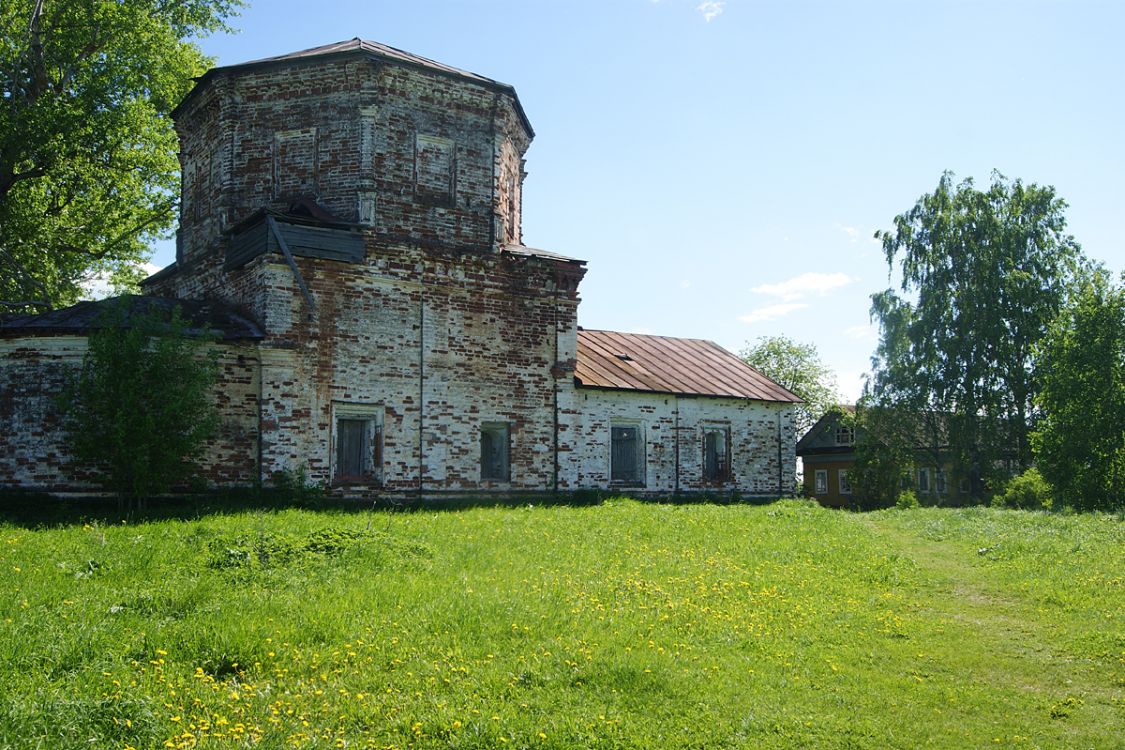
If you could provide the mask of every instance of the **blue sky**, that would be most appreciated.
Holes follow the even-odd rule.
[[[239,33],[202,39],[200,45],[221,64],[232,64],[359,36],[397,47],[514,85],[537,133],[528,157],[524,204],[524,243],[588,260],[589,271],[581,287],[580,323],[586,327],[711,339],[735,352],[762,335],[784,334],[815,345],[838,377],[843,398],[855,399],[876,341],[868,316],[869,295],[888,286],[888,267],[872,235],[935,186],[944,169],[986,184],[993,169],[1024,181],[1053,185],[1068,202],[1069,228],[1088,254],[1117,272],[1125,268],[1120,219],[1125,203],[1125,3],[1109,1],[805,2],[798,0],[478,0],[325,1],[253,0],[233,22]],[[160,266],[172,261],[171,245],[163,243],[152,260]]]

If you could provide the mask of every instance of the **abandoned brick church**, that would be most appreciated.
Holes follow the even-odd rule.
[[[173,113],[181,144],[182,192],[176,262],[144,281],[143,295],[126,301],[137,310],[179,304],[188,320],[221,333],[221,381],[215,396],[223,424],[200,468],[214,486],[249,484],[304,467],[310,478],[354,494],[519,494],[616,487],[639,495],[712,492],[762,496],[794,492],[794,395],[709,341],[586,330],[578,326],[579,289],[585,262],[523,245],[520,225],[524,160],[533,131],[513,87],[375,43],[358,39],[264,60],[210,70]],[[62,310],[0,322],[0,486],[74,492],[90,487],[89,477],[71,465],[51,397],[67,369],[79,363],[103,302],[87,302]]]

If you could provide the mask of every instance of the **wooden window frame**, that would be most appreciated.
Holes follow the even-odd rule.
[[[702,426],[702,437],[701,444],[702,450],[701,461],[702,479],[705,484],[718,484],[729,482],[732,476],[731,463],[731,433],[729,424],[711,424]],[[708,441],[710,437],[718,435],[719,443],[722,447],[722,460],[714,473],[709,472],[709,458]]]
[[[827,469],[814,469],[814,495],[828,495],[828,473]]]
[[[645,439],[643,424],[639,422],[613,421],[610,427],[610,446],[609,456],[610,482],[611,486],[630,487],[647,487],[647,463]],[[619,430],[630,430],[634,431],[633,477],[618,478],[617,464],[614,460],[615,446]]]
[[[917,468],[917,489],[919,493],[924,493],[928,494],[932,492],[932,487],[930,481],[930,470],[926,467]]]
[[[352,403],[337,403],[333,404],[331,443],[330,442],[332,485],[370,485],[381,486],[383,481],[383,407],[379,405]],[[359,474],[342,474],[340,464],[344,447],[341,442],[344,431],[341,426],[342,422],[362,423],[364,430],[360,452],[364,464]]]

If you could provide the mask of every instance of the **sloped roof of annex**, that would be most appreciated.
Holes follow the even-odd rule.
[[[627,333],[579,328],[575,380],[579,387],[692,396],[726,397],[785,403],[799,403],[800,398],[717,344],[707,340]]]

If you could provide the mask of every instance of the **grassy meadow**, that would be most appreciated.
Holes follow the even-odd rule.
[[[614,500],[592,507],[507,507],[415,512],[251,511],[142,522],[0,523],[0,748],[446,748],[1125,748],[1125,523],[1119,515],[1068,516],[984,509],[925,509],[852,515],[793,500],[762,506],[674,505]]]

